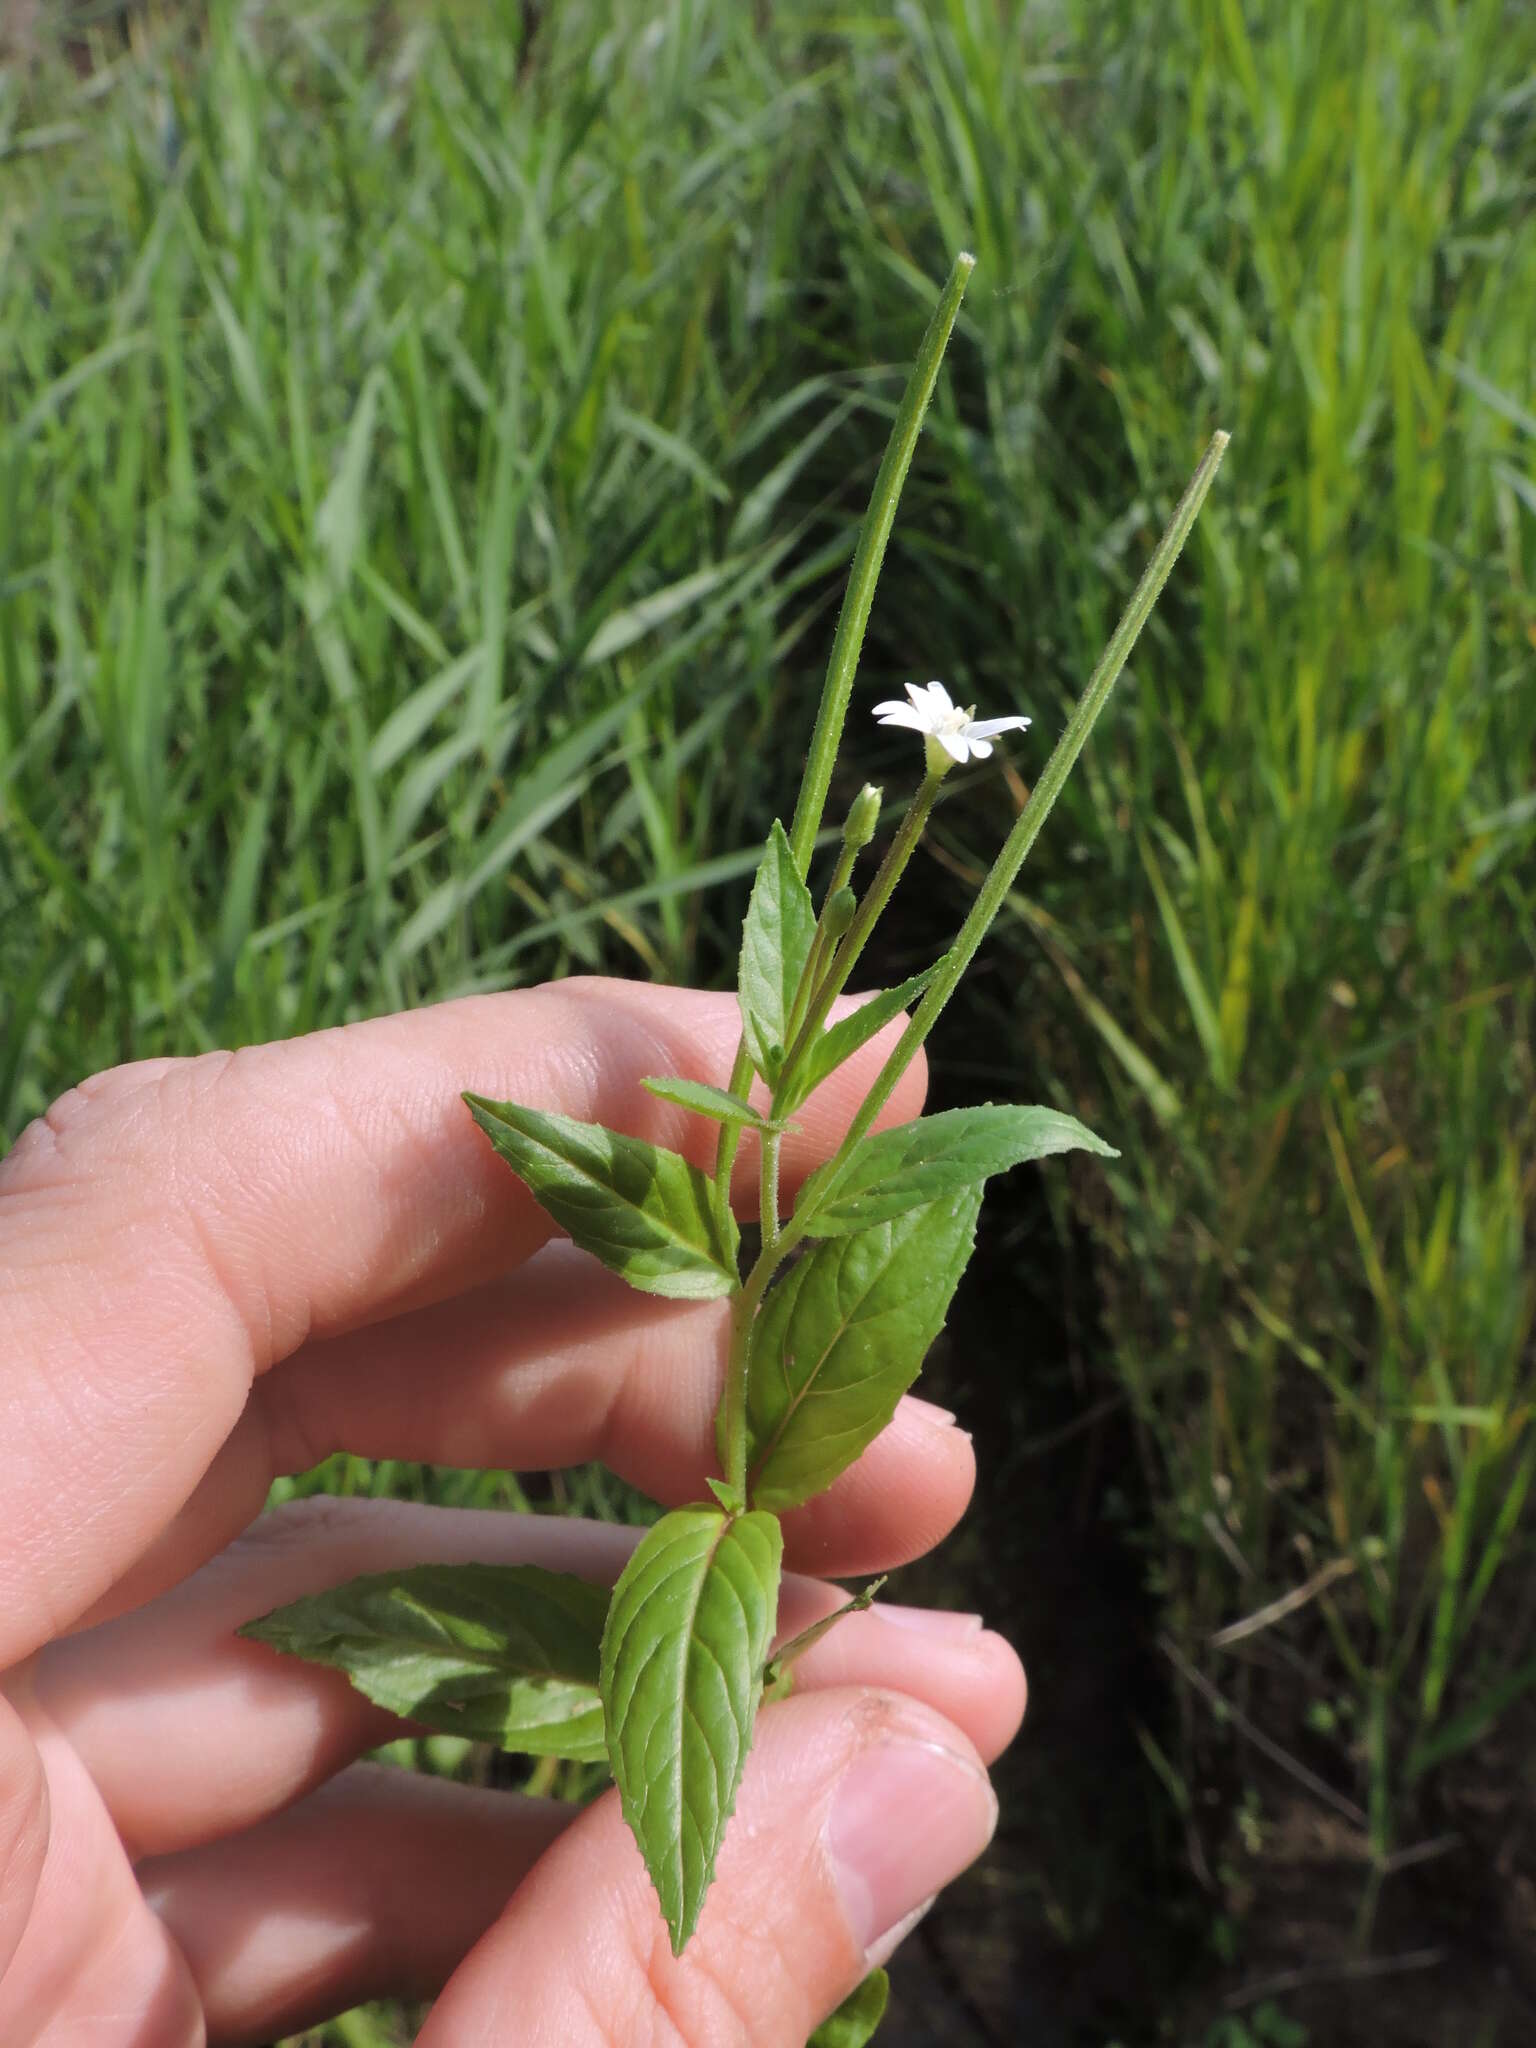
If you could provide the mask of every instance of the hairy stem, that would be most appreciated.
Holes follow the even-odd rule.
[[[809,953],[788,1021],[786,1034],[789,1045],[795,1045],[825,957],[829,941],[827,923],[830,907],[838,892],[848,885],[858,853],[844,844],[826,891]]]
[[[925,333],[894,422],[861,530],[827,669],[806,766],[789,837],[798,872],[805,877],[818,831],[877,581],[902,488],[943,357],[975,260],[967,251],[958,254]],[[722,1125],[715,1162],[716,1201],[723,1230],[732,1169],[740,1138],[739,1126]],[[749,1084],[750,1064],[744,1039],[739,1043],[728,1086],[733,1093],[743,1093]]]
[[[1111,692],[1149,616],[1205,500],[1230,438],[1224,431],[1214,434],[1043,772],[980,889],[963,924],[905,1030],[851,1124],[842,1145],[815,1181],[818,1201],[832,1194],[856,1145],[865,1136],[954,991],[1010,890]],[[775,1243],[776,1257],[781,1260],[805,1232],[810,1216],[798,1227],[792,1218]]]
[[[835,636],[789,839],[799,873],[804,878],[820,823],[876,586],[899,499],[943,357],[975,259],[967,252],[959,253],[920,345],[877,476],[861,531]]]
[[[841,942],[837,946],[826,974],[815,990],[783,1065],[781,1081],[787,1078],[819,1033],[837,995],[842,991],[920,838],[943,777],[929,773],[919,787],[876,874]]]
[[[778,1235],[779,1219],[779,1171],[782,1136],[780,1132],[765,1132],[761,1135],[760,1212],[761,1234],[764,1247],[770,1247]]]
[[[716,1424],[718,1455],[728,1483],[745,1496],[747,1472],[747,1386],[751,1335],[758,1307],[780,1260],[773,1247],[766,1244],[743,1288],[731,1301],[731,1335],[725,1384]]]

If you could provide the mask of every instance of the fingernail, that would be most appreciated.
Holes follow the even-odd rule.
[[[919,1419],[938,1426],[953,1426],[957,1420],[955,1412],[918,1396],[908,1395],[903,1398],[908,1408],[919,1411]]]
[[[934,1639],[954,1641],[980,1634],[983,1618],[977,1613],[961,1613],[879,1601],[872,1609],[876,1615],[897,1626]]]
[[[987,1777],[974,1763],[937,1743],[908,1737],[863,1752],[846,1771],[835,1793],[827,1825],[827,1844],[839,1894],[852,1934],[867,1955],[984,1850],[994,1830],[998,1808]]]

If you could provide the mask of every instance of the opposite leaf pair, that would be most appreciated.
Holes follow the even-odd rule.
[[[1017,1164],[1076,1147],[1113,1157],[1111,1149],[1074,1119],[1050,1108],[982,1105],[929,1117],[861,1140],[835,1178],[823,1167],[807,1179],[789,1223],[795,1240],[819,1239],[767,1296],[747,1341],[748,1500],[781,1511],[821,1493],[889,1421],[941,1326],[971,1249],[984,1179]],[[743,1289],[735,1261],[738,1232],[712,1178],[674,1151],[575,1119],[471,1096],[468,1105],[497,1150],[571,1239],[642,1291],[685,1300],[725,1297]],[[665,1081],[653,1085],[671,1100],[705,1084]],[[886,1006],[878,998],[854,1016]]]
[[[851,877],[857,832],[848,832],[819,917],[777,823],[759,868],[742,935],[739,994],[745,1046],[772,1099],[765,1115],[732,1089],[666,1076],[646,1082],[651,1091],[760,1144],[762,1245],[746,1275],[738,1269],[739,1233],[725,1196],[728,1164],[711,1177],[680,1154],[625,1134],[515,1104],[465,1098],[493,1145],[572,1240],[640,1289],[676,1298],[730,1298],[731,1344],[717,1433],[722,1473],[713,1501],[667,1514],[643,1539],[616,1585],[603,1636],[599,1679],[611,1769],[679,1953],[696,1926],[749,1750],[775,1624],[783,1543],[777,1516],[822,1493],[887,1426],[941,1327],[972,1248],[985,1179],[1022,1161],[1077,1146],[1110,1151],[1078,1122],[1054,1110],[984,1105],[853,1138],[804,1182],[787,1223],[780,1217],[776,1160],[788,1113],[900,1012],[931,979],[932,969],[829,1025],[826,1018],[860,928],[827,915]]]

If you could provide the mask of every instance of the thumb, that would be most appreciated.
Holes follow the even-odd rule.
[[[698,1930],[681,1958],[674,1957],[654,1892],[610,1791],[548,1850],[450,1981],[419,2040],[418,2048],[462,2048],[463,2042],[515,2039],[531,2048],[628,2048],[662,2039],[686,2048],[798,2048],[871,1967],[883,1960],[933,1894],[980,1854],[992,1835],[997,1806],[976,1751],[943,1716],[902,1697],[852,1689],[811,1694],[765,1709]]]

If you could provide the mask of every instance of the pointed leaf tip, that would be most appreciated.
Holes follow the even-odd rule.
[[[675,1954],[680,1954],[696,1927],[735,1801],[762,1695],[764,1666],[776,1618],[783,1540],[776,1517],[759,1511],[732,1517],[707,1506],[670,1512],[646,1534],[616,1585],[603,1641],[601,1682],[610,1758],[624,1814],[655,1887]]]
[[[289,1603],[244,1624],[237,1633],[286,1654],[344,1672],[364,1697],[402,1718],[517,1752],[599,1762],[607,1755],[598,1685],[601,1639],[609,1601],[609,1590],[535,1565],[422,1565],[364,1576]]]
[[[828,1169],[814,1171],[803,1186],[794,1213],[810,1235],[821,1236],[862,1229],[919,1205],[941,1200],[1022,1163],[1077,1148],[1113,1159],[1115,1150],[1071,1116],[1046,1106],[984,1104],[931,1115],[863,1139],[827,1195]]]
[[[709,1177],[679,1154],[596,1124],[468,1094],[463,1098],[492,1145],[571,1240],[641,1290],[676,1299],[714,1299],[731,1293],[738,1283],[734,1241],[726,1242]]]
[[[886,2010],[889,1992],[889,1980],[884,1969],[875,1969],[861,1983],[811,2037],[806,2048],[864,2048],[874,2035]]]

